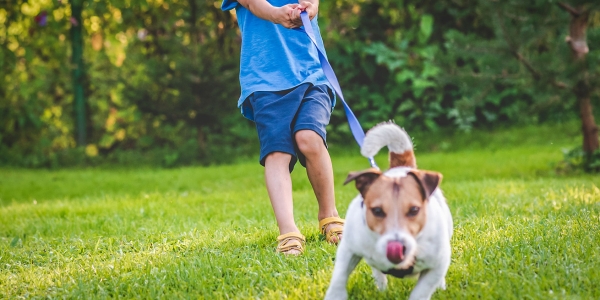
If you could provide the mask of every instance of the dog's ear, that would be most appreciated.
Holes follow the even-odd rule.
[[[413,176],[417,181],[421,187],[424,199],[428,199],[431,194],[433,193],[440,183],[443,177],[441,173],[429,171],[417,170],[413,170],[408,173]]]
[[[355,172],[351,172],[345,180],[344,185],[354,180],[356,187],[360,192],[363,197],[365,197],[366,192],[372,183],[382,174],[380,170],[375,168],[371,168],[361,171]]]

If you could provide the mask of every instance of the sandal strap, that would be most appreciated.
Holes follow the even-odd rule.
[[[319,222],[319,226],[321,234],[326,235],[331,235],[329,234],[333,233],[337,234],[342,233],[343,229],[338,227],[337,229],[335,228],[330,229],[327,234],[326,233],[325,231],[326,227],[332,224],[338,224],[343,226],[345,224],[345,220],[338,217],[329,217],[323,219]]]
[[[301,254],[304,250],[303,244],[305,243],[305,238],[302,234],[294,232],[284,234],[277,237],[279,243],[276,249],[277,252],[286,252],[290,250],[298,250]]]
[[[330,236],[337,235],[343,233],[343,228],[337,227],[329,230],[327,235]]]
[[[284,241],[282,240],[287,239],[293,237],[303,242],[305,242],[305,238],[301,233],[295,232],[289,232],[291,233],[284,234],[277,237],[278,242],[279,241]]]

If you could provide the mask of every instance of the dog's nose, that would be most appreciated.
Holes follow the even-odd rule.
[[[389,261],[395,264],[401,263],[404,258],[404,254],[405,248],[403,244],[399,241],[389,241],[387,245],[387,257]]]

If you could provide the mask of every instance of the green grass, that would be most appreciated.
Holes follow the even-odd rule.
[[[295,259],[274,254],[277,229],[263,183],[262,167],[252,161],[229,166],[168,169],[112,169],[40,170],[0,169],[0,298],[206,298],[317,299],[323,296],[330,278],[336,249],[322,241],[317,232],[317,204],[303,169],[298,166],[293,175],[296,221],[308,240],[306,254]],[[576,123],[559,125],[442,136],[413,135],[418,147],[417,158],[420,168],[440,171],[444,174],[443,189],[448,199],[455,222],[455,233],[452,241],[453,261],[446,278],[448,289],[434,293],[434,299],[599,299],[597,284],[600,280],[600,177],[591,175],[556,175],[552,165],[562,158],[561,148],[569,148],[580,142]],[[350,278],[349,289],[351,299],[406,298],[416,281],[391,278],[387,292],[376,291],[367,266],[362,262]],[[341,150],[332,145],[338,208],[343,215],[356,192],[353,187],[340,185],[349,171],[367,168],[367,163],[355,149]],[[376,157],[381,167],[387,165],[385,155]]]

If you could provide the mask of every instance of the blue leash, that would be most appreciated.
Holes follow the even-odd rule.
[[[304,30],[315,46],[317,48],[320,62],[325,75],[335,91],[342,101],[346,116],[352,133],[359,146],[362,147],[365,135],[365,134],[358,120],[344,99],[338,80],[330,64],[322,51],[317,44],[314,32],[307,13],[303,11],[300,15],[304,28]],[[378,168],[373,157],[369,157],[368,159],[371,166],[375,168]]]

